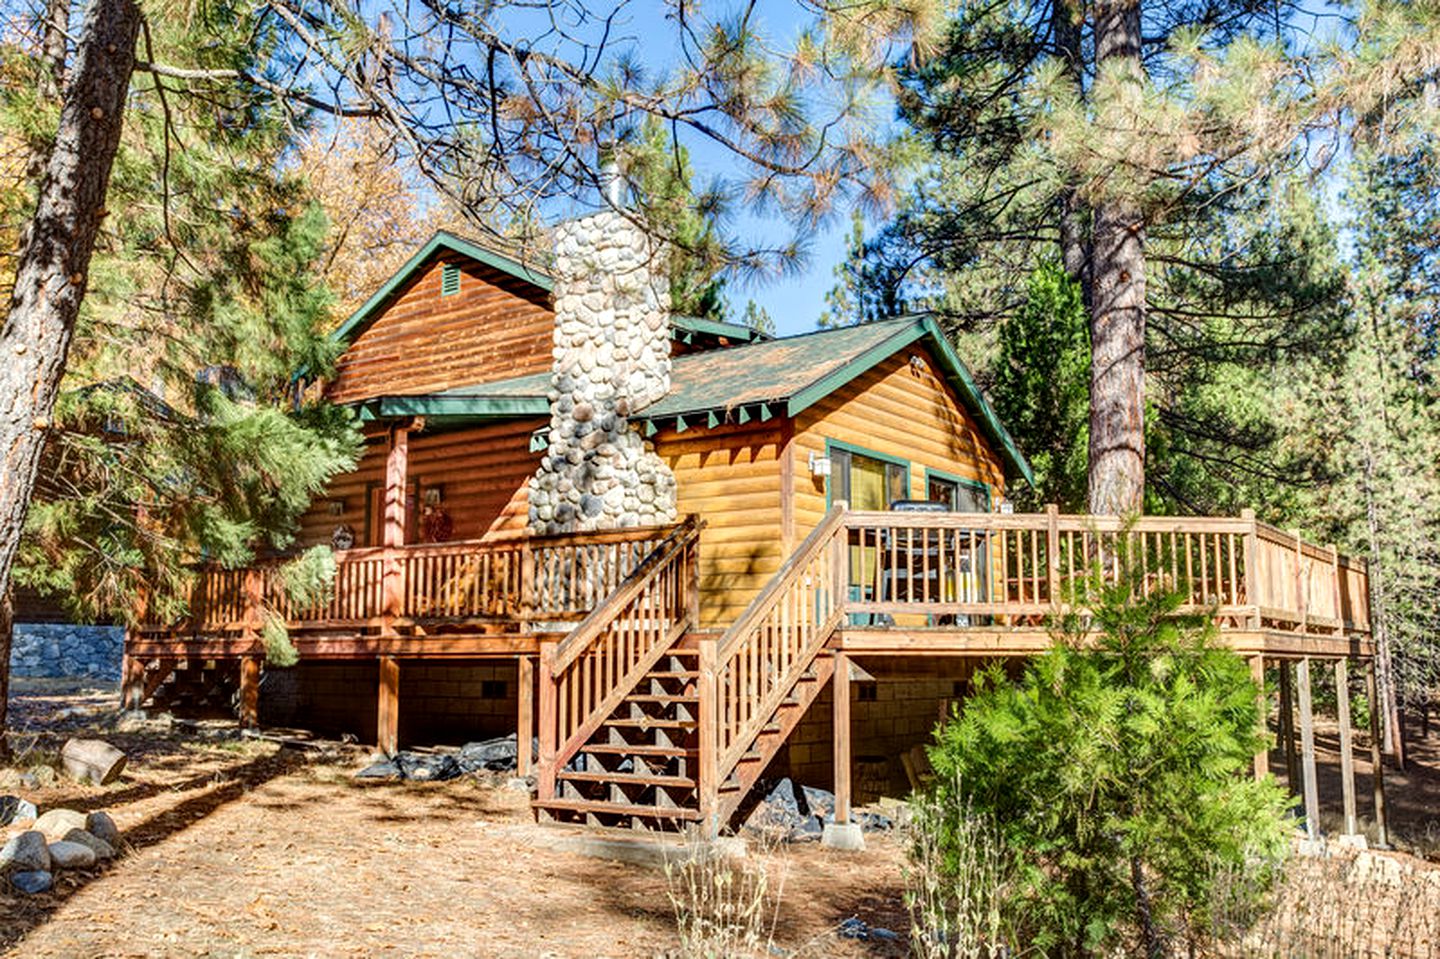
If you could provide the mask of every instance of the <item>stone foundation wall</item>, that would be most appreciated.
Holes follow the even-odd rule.
[[[118,626],[77,625],[62,623],[15,623],[10,665],[12,675],[34,677],[82,676],[115,681],[120,678],[123,653],[124,629]]]
[[[540,534],[668,524],[676,520],[676,485],[671,471],[629,421],[629,416],[666,395],[670,388],[670,336],[667,277],[663,255],[648,235],[620,214],[607,211],[562,224],[556,229],[554,362],[549,393],[551,416],[548,450],[529,486],[529,526]]]
[[[401,745],[455,745],[516,732],[518,702],[517,689],[518,667],[514,661],[438,664],[400,661],[399,734]],[[262,675],[259,718],[262,725],[299,728],[326,735],[352,734],[366,744],[375,742],[378,692],[378,666],[374,663],[303,662],[287,669],[266,667]]]

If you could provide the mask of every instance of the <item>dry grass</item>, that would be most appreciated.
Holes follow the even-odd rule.
[[[904,871],[906,886],[905,899],[910,915],[911,954],[920,959],[998,959],[1012,954],[1002,927],[1002,909],[1005,886],[1003,848],[992,824],[963,809],[950,810],[934,797],[918,796],[912,802],[908,836],[911,844],[911,861]],[[947,864],[940,837],[953,834],[954,860]]]
[[[1219,959],[1418,959],[1440,955],[1440,869],[1406,857],[1366,852],[1343,852],[1327,857],[1297,857],[1288,862],[1282,879],[1267,901],[1269,909],[1257,919],[1243,915],[1224,920],[1207,954]],[[1238,902],[1246,899],[1243,888],[1230,890]]]
[[[691,830],[681,853],[666,862],[664,872],[680,945],[678,956],[684,959],[720,959],[768,956],[776,951],[775,935],[788,867],[777,841],[762,838],[751,854],[704,840],[699,831]]]

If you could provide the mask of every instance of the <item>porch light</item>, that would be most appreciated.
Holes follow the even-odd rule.
[[[338,516],[343,515],[345,508],[345,501],[342,499],[331,499],[327,501],[327,511],[330,516]]]
[[[818,456],[812,451],[809,455],[808,462],[811,475],[815,477],[826,477],[831,476],[832,462],[829,456]]]
[[[423,504],[428,507],[435,507],[440,505],[443,497],[442,492],[442,486],[439,484],[427,486],[424,490],[423,497]]]

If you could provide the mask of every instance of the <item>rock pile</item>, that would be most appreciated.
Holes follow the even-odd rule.
[[[29,894],[42,893],[53,887],[55,871],[89,869],[116,856],[121,835],[111,816],[99,811],[87,813],[61,808],[49,810],[36,818],[34,805],[14,796],[0,797],[0,825],[17,825],[22,827],[0,847],[0,876],[16,890]],[[7,820],[4,814],[7,809],[11,814]]]
[[[529,486],[529,526],[539,534],[666,524],[677,519],[674,475],[638,431],[631,428],[629,417],[670,392],[670,331],[665,254],[645,232],[620,213],[605,211],[562,224],[556,230],[554,361],[550,387],[551,419],[548,450]]]

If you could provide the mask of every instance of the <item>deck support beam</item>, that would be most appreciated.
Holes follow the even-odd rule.
[[[1341,773],[1345,834],[1354,835],[1358,830],[1355,789],[1352,734],[1348,673],[1348,661],[1342,657],[1334,662],[1334,679],[1336,691]]]
[[[1377,845],[1382,848],[1389,848],[1384,782],[1380,713],[1383,707],[1378,692],[1375,662],[1372,657],[1366,664],[1366,690],[1369,708],[1370,724],[1370,750],[1374,815],[1377,833]]]
[[[534,715],[535,707],[534,692],[535,664],[531,657],[522,655],[517,659],[517,754],[516,775],[523,778],[530,774],[533,759],[532,746],[534,735]]]
[[[128,652],[123,655],[122,666],[122,709],[126,711],[140,710],[145,697],[145,682],[146,664],[144,660]]]
[[[1297,665],[1297,683],[1300,713],[1302,761],[1303,796],[1307,835],[1313,840],[1318,838],[1320,832],[1318,790],[1312,707],[1311,662],[1308,657],[1300,660]]]
[[[1253,759],[1254,775],[1257,781],[1263,779],[1269,772],[1268,752],[1269,746],[1268,718],[1269,712],[1269,703],[1265,685],[1265,671],[1264,656],[1257,655],[1249,658],[1252,681],[1256,684],[1258,713],[1257,720],[1257,729],[1262,741]]]
[[[835,802],[833,816],[834,822],[825,825],[821,843],[830,848],[853,851],[864,848],[863,834],[858,823],[852,822],[851,809],[851,669],[849,656],[842,651],[835,654],[834,671],[832,677],[833,721],[832,728]]]
[[[1287,786],[1290,793],[1295,796],[1300,796],[1299,765],[1295,747],[1294,710],[1294,700],[1291,670],[1291,664],[1288,660],[1282,659],[1277,662],[1279,673],[1279,697],[1280,701],[1279,734],[1283,747],[1286,766]]]
[[[252,655],[243,657],[240,662],[239,679],[239,719],[241,728],[255,728],[259,726],[258,710],[261,669],[261,657]]]
[[[379,656],[378,662],[377,748],[387,756],[393,756],[398,750],[399,694],[400,669],[398,660],[392,656]]]

